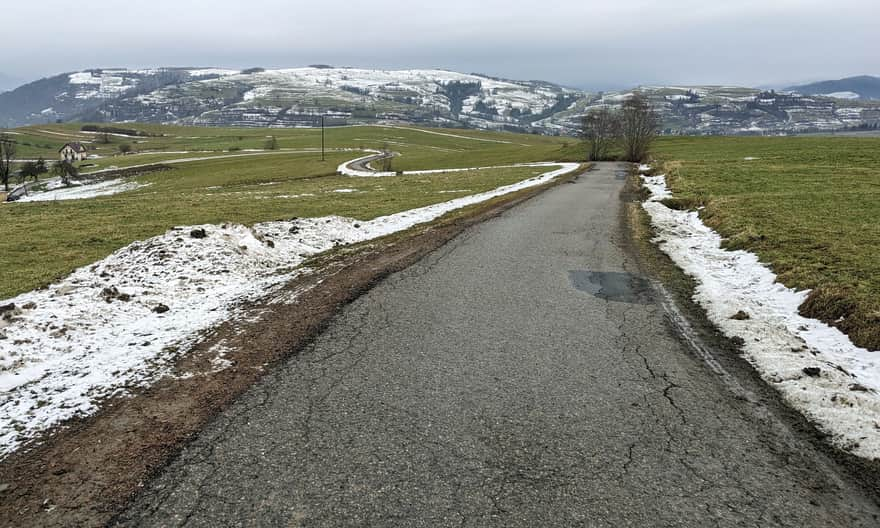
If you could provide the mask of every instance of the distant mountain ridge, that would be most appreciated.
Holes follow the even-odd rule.
[[[849,98],[880,100],[880,77],[864,75],[835,80],[830,80],[789,87],[786,90],[806,95],[827,95],[831,96],[835,95],[839,96],[844,95]]]
[[[0,93],[11,90],[23,83],[18,79],[2,73],[0,73]]]
[[[192,81],[219,75],[228,70],[179,68],[164,68],[141,70],[115,69],[97,69],[63,74],[35,81],[0,95],[0,126],[9,127],[59,120],[66,121],[76,119],[108,102],[149,92],[167,85]]]
[[[0,95],[0,128],[59,121],[110,122],[146,122],[203,126],[278,127],[318,126],[323,119],[328,125],[390,123],[502,130],[547,134],[577,134],[583,114],[600,107],[618,107],[633,91],[591,93],[543,81],[521,81],[435,69],[413,70],[371,70],[318,65],[304,68],[238,70],[214,68],[96,69],[67,73],[36,81]],[[638,88],[662,117],[665,134],[782,134],[876,127],[880,124],[880,102],[798,94],[739,87],[709,86],[644,86]]]
[[[69,73],[37,81],[0,96],[0,125],[13,126],[57,120],[120,121],[140,121],[208,125],[247,126],[312,126],[323,113],[340,120],[400,120],[431,125],[489,128],[491,124],[519,129],[568,106],[584,95],[578,91],[539,81],[510,81],[474,74],[464,74],[442,70],[364,70],[319,66],[274,71],[257,68],[242,71],[207,68],[166,68],[147,70],[103,69]]]

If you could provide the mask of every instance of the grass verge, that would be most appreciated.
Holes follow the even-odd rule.
[[[792,288],[812,290],[810,297],[801,307],[802,315],[821,320],[842,330],[859,346],[880,351],[880,250],[880,153],[880,138],[795,137],[791,138],[662,138],[657,145],[657,156],[664,162],[669,186],[675,195],[669,206],[686,209],[699,209],[702,220],[721,234],[728,249],[745,249],[753,252],[778,275],[780,282]]]
[[[750,392],[755,398],[748,399],[738,396],[745,414],[757,416],[756,426],[765,429],[763,436],[767,442],[781,443],[780,449],[788,449],[792,432],[797,433],[810,442],[820,453],[824,453],[841,468],[846,475],[865,489],[877,500],[880,496],[880,461],[867,460],[846,452],[833,446],[822,433],[801,414],[785,404],[774,389],[762,380],[759,374],[741,355],[740,344],[724,336],[709,320],[705,310],[693,300],[696,284],[695,280],[686,274],[653,242],[654,232],[649,215],[640,205],[649,195],[637,175],[631,175],[621,196],[624,202],[621,212],[621,222],[625,231],[625,239],[631,247],[630,253],[636,256],[637,267],[644,273],[660,282],[671,297],[675,307],[688,323],[688,342],[694,341],[709,352],[714,360],[746,391]],[[670,315],[670,324],[674,333],[682,332],[671,320],[675,317]]]

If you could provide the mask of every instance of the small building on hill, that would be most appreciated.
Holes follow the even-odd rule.
[[[59,157],[61,161],[73,162],[86,160],[87,156],[87,150],[85,146],[78,142],[72,142],[64,145],[59,151]]]

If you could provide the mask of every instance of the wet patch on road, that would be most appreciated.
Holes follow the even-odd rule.
[[[572,284],[577,290],[585,292],[603,300],[633,304],[653,304],[651,285],[647,279],[627,273],[615,272],[596,272],[581,270],[569,271],[569,278]]]

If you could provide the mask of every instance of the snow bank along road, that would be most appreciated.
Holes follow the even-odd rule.
[[[304,270],[297,268],[306,258],[336,246],[370,240],[434,220],[451,211],[546,182],[579,168],[577,163],[534,164],[548,169],[543,174],[497,189],[365,221],[335,216],[260,223],[250,227],[238,225],[178,227],[163,235],[130,244],[97,263],[82,268],[47,289],[32,291],[0,303],[0,458],[18,449],[23,443],[69,418],[94,414],[105,397],[126,394],[131,387],[147,386],[167,373],[169,364],[200,338],[201,333],[233,317],[241,303],[266,297]],[[216,360],[219,369],[224,367],[222,350]]]
[[[771,390],[752,380],[766,398],[739,398],[673,333],[655,293],[629,260],[618,218],[621,166],[604,165],[570,185],[561,185],[469,231],[406,271],[393,275],[344,310],[312,345],[271,373],[212,423],[144,491],[117,521],[123,526],[212,526],[234,524],[272,526],[405,525],[410,526],[877,526],[878,506],[822,453],[788,427]]]
[[[728,336],[743,339],[743,352],[766,381],[780,391],[788,403],[808,416],[826,432],[839,447],[869,459],[880,459],[880,359],[876,353],[856,347],[843,332],[820,321],[799,316],[799,307],[810,292],[792,290],[776,282],[776,276],[751,253],[743,251],[729,251],[721,248],[722,238],[704,224],[696,212],[675,210],[665,206],[661,201],[670,196],[663,175],[642,178],[653,196],[644,205],[657,232],[657,242],[676,264],[697,280],[695,299],[705,308],[710,319]]]

